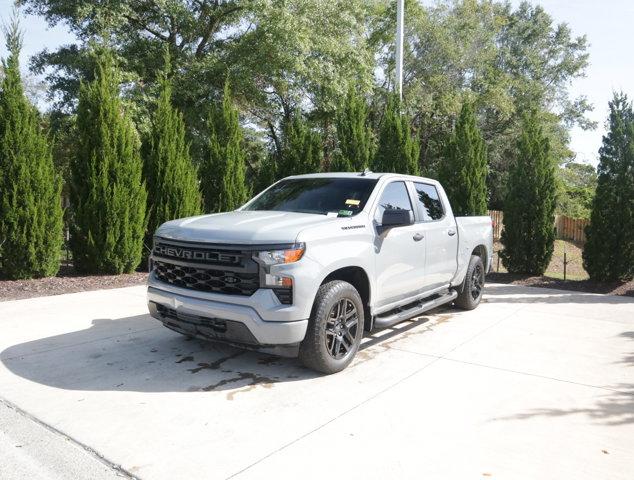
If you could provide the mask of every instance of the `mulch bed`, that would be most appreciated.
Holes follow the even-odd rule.
[[[0,302],[4,301],[103,289],[119,288],[128,286],[143,285],[147,280],[147,272],[135,272],[130,274],[114,275],[96,275],[86,276],[77,274],[69,267],[62,267],[57,277],[27,280],[0,280]],[[606,294],[634,297],[634,280],[629,282],[603,283],[587,280],[577,281],[571,280],[565,281],[544,276],[533,276],[517,274],[491,272],[487,276],[488,282],[509,284]]]
[[[148,274],[144,272],[135,272],[130,274],[114,275],[79,275],[70,267],[62,267],[56,277],[26,280],[0,280],[0,302],[4,301],[46,296],[85,291],[118,288],[145,284]]]
[[[534,276],[517,274],[492,272],[487,275],[487,282],[501,283],[567,290],[586,292],[634,297],[634,280],[629,282],[607,282],[605,283],[588,280],[569,280],[565,281],[544,276]]]

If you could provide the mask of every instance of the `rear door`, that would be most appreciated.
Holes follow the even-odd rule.
[[[425,258],[424,290],[430,290],[448,284],[453,277],[457,269],[457,260],[458,238],[457,230],[453,216],[444,205],[439,192],[435,185],[422,182],[412,182],[416,193],[422,223],[418,225],[420,230],[424,232],[426,253]]]
[[[420,291],[423,282],[425,259],[425,240],[419,233],[418,225],[415,223],[411,225],[395,227],[381,233],[377,232],[375,239],[376,291],[377,298],[376,305],[381,306],[409,297]],[[415,220],[419,215],[414,206],[406,181],[393,181],[384,186],[374,213],[375,224],[380,225],[383,213],[387,209],[403,209],[413,211]]]

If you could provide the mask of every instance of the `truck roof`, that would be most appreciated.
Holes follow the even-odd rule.
[[[433,183],[438,183],[437,180],[424,177],[393,173],[386,173],[365,171],[367,172],[332,172],[308,174],[298,175],[286,177],[285,178],[340,178],[361,178],[378,179],[384,177],[395,177],[428,182]]]

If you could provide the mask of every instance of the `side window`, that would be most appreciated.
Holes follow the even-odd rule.
[[[444,215],[444,209],[436,188],[432,185],[420,183],[414,183],[418,198],[421,205],[430,220],[440,220]]]
[[[380,222],[384,211],[387,209],[395,209],[412,210],[412,206],[405,183],[401,181],[397,181],[388,184],[381,195],[375,215],[375,219]]]

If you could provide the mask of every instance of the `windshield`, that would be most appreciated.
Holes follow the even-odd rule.
[[[300,178],[283,180],[266,191],[258,198],[248,204],[243,210],[266,210],[318,214],[335,213],[340,216],[354,216],[363,209],[377,181],[376,179],[360,178],[336,178]]]

